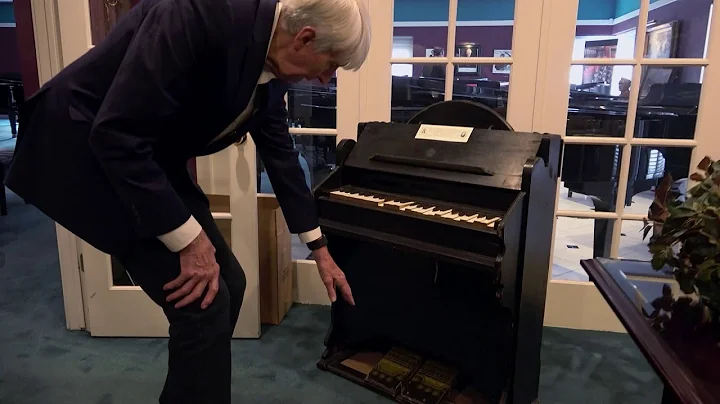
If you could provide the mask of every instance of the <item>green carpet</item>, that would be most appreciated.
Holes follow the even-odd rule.
[[[82,332],[70,332],[65,329],[62,297],[53,223],[10,193],[10,216],[0,218],[0,404],[134,404],[155,403],[163,383],[167,357],[164,339],[95,339]],[[233,358],[234,368],[233,397],[235,403],[329,403],[389,403],[384,399],[343,379],[317,369],[315,363],[323,349],[322,343],[329,317],[329,308],[317,306],[295,306],[281,326],[266,328],[260,340],[235,340]],[[584,404],[597,403],[659,403],[662,385],[627,335],[546,328],[544,333],[540,398],[542,403]]]

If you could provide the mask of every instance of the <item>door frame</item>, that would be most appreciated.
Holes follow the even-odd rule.
[[[81,15],[88,12],[86,1],[65,2],[57,2],[53,0],[29,0],[32,12],[32,18],[39,84],[41,86],[55,75],[65,66],[87,51],[91,45],[87,40],[89,33],[84,31],[84,24],[69,24],[67,17]],[[86,328],[86,317],[80,267],[79,244],[75,235],[56,223],[56,233],[66,325],[69,330],[81,330]],[[66,46],[60,41],[61,36],[66,39]],[[61,20],[60,16],[67,16]],[[62,20],[67,21],[61,25]]]

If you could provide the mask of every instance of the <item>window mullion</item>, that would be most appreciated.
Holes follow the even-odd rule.
[[[625,137],[625,144],[622,149],[622,153],[615,209],[617,216],[622,218],[625,208],[625,202],[627,195],[627,189],[632,151],[633,151],[632,141],[635,133],[635,126],[640,89],[640,84],[631,86],[626,120]],[[642,79],[642,66],[639,62],[644,56],[646,30],[649,10],[649,0],[642,0],[640,5],[636,38],[635,51],[635,55],[636,63],[634,67],[632,79],[632,83],[641,83]],[[621,220],[613,225],[613,232],[610,253],[611,257],[617,257],[619,253],[619,248],[622,231]]]
[[[445,101],[452,100],[453,96],[454,85],[455,77],[454,79],[455,66],[453,62],[455,55],[456,32],[458,0],[449,0],[449,6],[448,27],[446,53],[448,60],[446,67],[445,92]]]

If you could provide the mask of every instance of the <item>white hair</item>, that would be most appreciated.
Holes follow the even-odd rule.
[[[370,48],[371,34],[369,14],[363,0],[280,0],[282,4],[280,24],[283,29],[293,36],[307,26],[313,27],[317,33],[315,44],[316,49],[321,52],[331,52],[340,66],[348,70],[358,70],[366,60]]]

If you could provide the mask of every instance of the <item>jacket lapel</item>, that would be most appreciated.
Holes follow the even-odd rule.
[[[228,82],[227,104],[230,114],[234,118],[244,110],[248,103],[264,67],[267,51],[271,38],[272,27],[274,22],[277,0],[258,0],[254,1],[240,0],[233,0],[233,10],[236,38],[239,50],[235,52],[228,52],[233,55],[228,60]],[[232,48],[232,44],[228,45]]]

